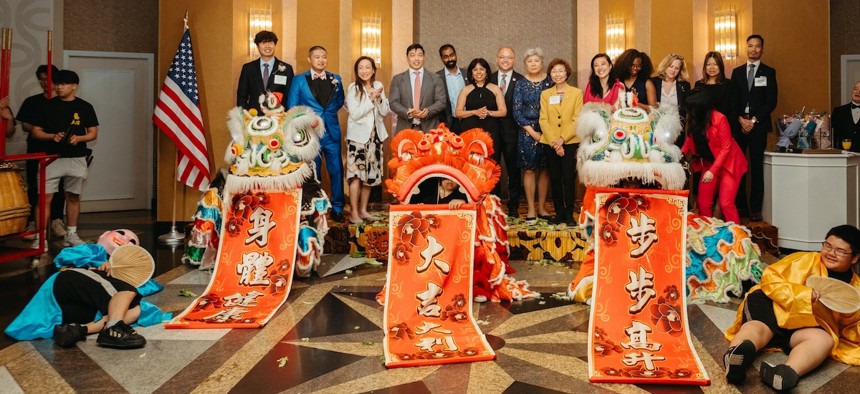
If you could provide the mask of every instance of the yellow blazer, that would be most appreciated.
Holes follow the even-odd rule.
[[[540,142],[544,144],[549,144],[560,136],[564,139],[564,144],[578,143],[580,140],[576,134],[576,128],[578,119],[583,103],[583,94],[581,90],[566,84],[563,96],[560,104],[550,104],[549,101],[551,97],[556,95],[556,87],[554,86],[541,92],[540,105],[540,114],[539,123],[543,134]]]
[[[773,308],[779,326],[788,329],[820,326],[833,338],[834,344],[830,354],[833,359],[852,365],[860,365],[860,311],[848,314],[831,311],[819,303],[812,305],[811,300],[812,288],[805,286],[806,279],[810,276],[827,276],[827,270],[820,260],[820,252],[796,252],[765,268],[761,278],[761,283],[749,290],[748,294],[760,288],[774,303]],[[734,324],[724,334],[729,341],[737,334],[743,321],[744,302],[740,304]],[[856,288],[860,288],[860,277],[854,274],[850,284]]]

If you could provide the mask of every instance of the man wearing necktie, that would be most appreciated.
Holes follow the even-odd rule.
[[[742,216],[749,212],[751,221],[762,221],[761,213],[764,197],[764,173],[763,169],[764,153],[767,143],[767,133],[772,130],[771,114],[777,104],[778,88],[777,90],[776,70],[761,62],[764,44],[764,40],[760,35],[754,34],[747,38],[748,61],[733,70],[731,79],[737,93],[735,108],[740,115],[737,119],[740,133],[734,136],[742,151],[749,149],[749,173],[751,177],[751,186],[748,203],[746,191],[746,174],[741,181],[736,200],[737,207]]]
[[[419,44],[412,44],[407,49],[406,54],[409,68],[405,71],[394,76],[391,83],[389,100],[390,108],[397,116],[395,132],[406,129],[413,129],[426,132],[437,127],[444,112],[447,104],[445,84],[437,74],[424,70],[424,48]]]
[[[278,39],[273,32],[264,30],[256,34],[254,41],[260,54],[260,58],[243,65],[238,84],[236,105],[248,109],[255,109],[260,112],[260,96],[267,92],[280,92],[286,98],[293,80],[294,73],[291,65],[276,58],[274,54]],[[286,108],[288,103],[282,103]]]
[[[320,141],[320,153],[315,160],[317,180],[321,179],[320,174],[322,162],[322,156],[325,156],[326,169],[329,175],[332,207],[331,219],[336,222],[343,222],[344,194],[343,163],[341,151],[341,131],[337,112],[343,107],[345,98],[343,84],[340,76],[325,70],[327,66],[327,50],[321,46],[312,46],[308,52],[309,70],[297,76],[290,89],[288,101],[290,108],[297,106],[308,106],[323,119],[325,132]]]
[[[520,197],[523,195],[520,171],[516,164],[517,152],[517,140],[520,129],[513,116],[513,95],[516,83],[524,77],[513,69],[516,60],[514,50],[509,47],[501,47],[497,53],[496,63],[498,70],[490,75],[489,81],[498,84],[503,93],[508,112],[506,116],[500,119],[500,125],[498,135],[493,135],[494,143],[494,159],[501,165],[503,156],[507,173],[508,205],[508,216],[517,218]],[[499,195],[500,188],[497,184],[497,190],[493,193]]]
[[[831,119],[831,127],[833,131],[833,144],[835,149],[841,149],[850,151],[860,153],[860,79],[854,83],[851,96],[851,101],[847,104],[834,108]]]

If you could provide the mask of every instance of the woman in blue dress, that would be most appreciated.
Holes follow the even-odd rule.
[[[525,71],[525,78],[516,84],[513,99],[513,116],[521,129],[518,138],[517,148],[518,148],[517,164],[522,173],[522,182],[526,196],[528,208],[526,218],[527,222],[534,222],[538,216],[547,219],[551,217],[545,206],[549,187],[549,175],[547,171],[545,155],[539,141],[542,135],[539,123],[540,113],[540,100],[541,92],[554,84],[544,70],[543,63],[543,54],[540,48],[526,50],[524,57]],[[537,207],[535,203],[535,188],[538,192]]]

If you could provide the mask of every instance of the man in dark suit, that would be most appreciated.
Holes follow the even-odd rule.
[[[341,132],[337,113],[344,104],[344,87],[340,76],[325,70],[327,63],[327,50],[320,46],[313,46],[308,53],[308,59],[311,69],[297,76],[290,88],[288,101],[290,107],[299,106],[308,106],[323,119],[326,132],[320,140],[321,154],[316,157],[315,162],[318,181],[322,163],[322,155],[325,155],[326,166],[330,179],[332,212],[331,219],[336,222],[343,222],[344,192],[343,165],[341,150]]]
[[[405,129],[414,129],[426,132],[437,127],[447,104],[444,82],[435,74],[424,69],[424,48],[419,44],[413,44],[408,47],[406,52],[409,69],[393,77],[390,89],[391,93],[389,97],[390,109],[397,114],[395,132]],[[416,85],[419,89],[415,92]]]
[[[457,66],[457,56],[455,48],[450,44],[445,44],[439,48],[440,58],[445,67],[436,73],[445,84],[447,103],[442,121],[446,124],[451,131],[458,134],[462,131],[460,125],[459,119],[454,116],[455,109],[460,92],[467,83],[466,70]]]
[[[763,169],[764,153],[767,143],[767,133],[772,130],[771,114],[777,104],[778,89],[775,70],[760,61],[764,46],[764,39],[755,33],[747,38],[748,61],[733,70],[731,79],[738,97],[734,107],[740,115],[737,120],[741,134],[734,137],[743,151],[749,148],[749,173],[751,177],[751,187],[748,206],[745,188],[746,175],[742,181],[735,201],[740,212],[749,212],[751,221],[762,221],[761,213],[764,196],[764,174]]]
[[[847,104],[834,108],[831,119],[831,127],[833,131],[833,140],[834,148],[847,150],[854,152],[860,153],[860,81],[856,81],[852,88],[851,102]],[[850,141],[850,146],[848,150],[843,146],[843,141]]]
[[[264,30],[256,34],[254,41],[260,54],[260,58],[251,62],[244,64],[239,79],[237,91],[237,105],[246,109],[255,108],[259,113],[260,109],[259,97],[265,92],[280,92],[285,99],[287,97],[294,75],[292,66],[274,57],[275,47],[278,41],[277,37],[273,32]],[[282,103],[286,108],[288,103]]]
[[[517,145],[518,134],[520,130],[513,116],[513,94],[516,83],[524,77],[513,69],[515,62],[515,53],[511,47],[501,47],[497,53],[496,62],[498,70],[490,75],[489,82],[497,84],[504,94],[508,114],[500,120],[499,134],[492,136],[494,141],[494,158],[501,166],[504,155],[504,164],[507,170],[508,177],[507,181],[508,195],[508,216],[517,217],[520,197],[522,196],[522,185],[520,171],[516,164],[516,159],[518,154]],[[497,185],[494,193],[498,195],[501,187]]]

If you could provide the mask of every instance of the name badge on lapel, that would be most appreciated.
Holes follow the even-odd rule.
[[[554,95],[549,98],[549,104],[552,105],[556,105],[560,104],[562,100],[562,96],[560,95]]]
[[[767,77],[765,76],[759,76],[761,77],[756,77],[754,80],[754,86],[759,87],[766,87],[767,85]]]
[[[287,81],[287,76],[283,75],[275,75],[274,79],[274,83],[278,85],[286,85]]]

